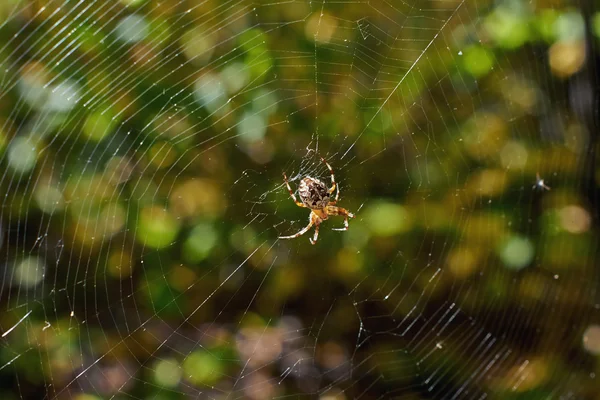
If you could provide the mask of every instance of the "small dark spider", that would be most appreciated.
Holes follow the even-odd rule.
[[[300,236],[306,233],[314,224],[315,228],[314,237],[309,239],[311,244],[315,244],[318,238],[319,228],[320,224],[331,216],[344,216],[344,228],[334,228],[333,230],[342,231],[348,230],[348,218],[356,218],[352,213],[345,209],[334,205],[339,200],[339,188],[336,184],[332,167],[321,157],[322,162],[327,166],[331,174],[331,181],[332,185],[329,189],[323,182],[318,179],[307,176],[302,179],[299,185],[298,192],[301,202],[297,200],[290,186],[285,172],[283,173],[284,181],[293,200],[297,206],[311,209],[308,225],[296,234],[289,236],[280,236],[279,239],[292,239]],[[335,190],[336,192],[335,200],[330,200],[331,196]]]
[[[544,179],[541,178],[539,174],[540,173],[536,173],[536,183],[533,187],[533,189],[538,188],[536,189],[545,190],[551,190],[551,188],[545,184]]]

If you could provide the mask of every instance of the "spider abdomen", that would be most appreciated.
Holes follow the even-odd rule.
[[[326,207],[330,201],[330,195],[327,187],[324,183],[317,179],[309,177],[304,177],[301,181],[298,189],[298,193],[303,204],[312,209],[321,209]]]

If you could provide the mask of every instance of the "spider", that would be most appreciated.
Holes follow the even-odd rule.
[[[314,245],[318,239],[319,227],[322,222],[332,216],[344,216],[344,228],[335,228],[332,230],[341,231],[348,230],[348,222],[349,218],[355,218],[355,215],[343,208],[335,206],[339,198],[339,188],[336,184],[333,169],[322,156],[321,161],[326,165],[331,174],[331,180],[332,186],[328,189],[326,184],[318,179],[307,176],[302,179],[298,188],[298,192],[301,202],[297,200],[290,186],[285,171],[283,174],[284,180],[290,195],[297,206],[311,209],[308,225],[297,233],[290,236],[280,236],[279,239],[291,239],[296,238],[304,234],[313,226],[315,226],[315,230],[313,238],[309,238],[310,242]],[[336,191],[335,200],[329,200],[334,191]]]
[[[535,189],[537,188],[541,190],[551,190],[551,188],[545,184],[544,179],[541,178],[539,173],[536,173],[536,183],[537,184],[533,185],[533,189]]]

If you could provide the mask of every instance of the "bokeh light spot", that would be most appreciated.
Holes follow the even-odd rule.
[[[64,200],[62,192],[56,187],[47,184],[43,184],[36,188],[34,194],[35,199],[38,206],[42,211],[46,213],[51,214],[64,208]]]
[[[208,35],[203,27],[198,27],[187,31],[182,35],[180,40],[182,45],[183,51],[186,57],[195,64],[202,65],[208,62],[214,50],[215,46],[214,40],[212,36]]]
[[[509,268],[518,270],[527,266],[533,259],[535,252],[534,246],[528,238],[520,236],[512,236],[505,242],[500,251],[500,256],[504,264]]]
[[[244,87],[248,81],[249,77],[249,72],[246,66],[243,63],[235,62],[225,66],[221,72],[221,79],[225,82],[228,92],[232,94],[237,92]]]
[[[45,85],[50,78],[50,74],[45,65],[39,62],[34,61],[26,64],[23,66],[20,78],[18,84],[20,95],[30,106],[37,108],[41,108],[45,102],[48,94],[48,90]]]
[[[131,14],[120,20],[115,29],[117,38],[127,43],[136,43],[146,38],[149,29],[147,20],[144,16],[136,14]]]
[[[589,213],[583,208],[579,206],[575,205],[570,205],[562,208],[559,212],[560,223],[565,230],[571,233],[578,234],[586,232],[590,229],[591,223],[591,217]]]
[[[530,36],[530,31],[529,26],[521,10],[517,7],[510,9],[507,7],[498,7],[485,19],[485,28],[498,45],[507,48],[512,49],[520,46],[528,40]]]
[[[318,13],[314,13],[309,17],[305,28],[305,32],[308,39],[313,40],[319,43],[326,43],[330,42],[337,28],[337,23],[336,19],[327,13],[320,12]]]
[[[490,72],[494,65],[494,55],[490,50],[478,45],[468,46],[463,53],[464,57],[462,58],[465,69],[472,75],[476,77],[482,77]]]
[[[55,112],[68,112],[76,105],[80,98],[80,89],[77,83],[69,79],[50,88],[45,106],[48,111]]]
[[[447,262],[449,269],[455,277],[463,279],[468,277],[475,272],[480,260],[480,253],[470,248],[462,247],[464,248],[458,248],[451,251],[447,258]]]
[[[507,169],[523,169],[526,165],[528,157],[528,153],[525,147],[520,143],[516,141],[509,141],[501,148],[500,155],[502,166]]]
[[[585,61],[585,46],[583,41],[558,41],[549,48],[549,61],[551,69],[555,76],[562,78],[567,78],[581,70]]]
[[[184,243],[183,250],[184,259],[192,263],[198,263],[207,257],[217,241],[217,233],[211,224],[205,223],[200,223],[194,227],[190,234]]]
[[[222,108],[227,102],[226,86],[215,74],[206,74],[199,78],[195,83],[194,90],[195,97],[199,103],[207,109],[211,113],[215,113],[218,109],[222,112],[226,111]]]
[[[554,28],[557,39],[561,41],[579,41],[583,39],[585,35],[585,22],[581,14],[578,12],[570,11],[572,12],[561,13],[556,19],[554,23]]]
[[[37,147],[34,141],[28,137],[16,137],[10,144],[8,150],[8,165],[17,173],[25,173],[30,171],[35,165],[37,161],[38,153]]]
[[[505,120],[495,113],[487,112],[480,112],[469,118],[463,126],[462,133],[467,152],[475,159],[480,160],[484,160],[497,157],[499,148],[503,145],[506,139],[508,128]]]
[[[199,350],[192,353],[187,357],[183,363],[183,368],[185,372],[185,378],[195,384],[200,385],[210,385],[216,382],[221,376],[223,372],[223,367],[221,362],[213,355],[207,352]]]
[[[238,125],[238,130],[240,134],[239,138],[243,141],[248,142],[252,142],[257,141],[263,138],[266,132],[266,121],[259,115],[252,113],[244,113],[241,118]]]
[[[180,225],[173,215],[163,208],[158,206],[150,206],[142,209],[139,215],[137,226],[137,240],[146,246],[158,249],[166,247],[172,243],[179,231]]]
[[[105,175],[111,184],[116,185],[123,183],[129,180],[133,172],[133,163],[127,157],[115,156],[110,158],[105,167]]]
[[[111,253],[108,259],[107,266],[107,270],[110,275],[115,278],[122,279],[130,277],[133,270],[133,265],[131,252],[127,251],[118,250]]]
[[[378,236],[392,236],[399,233],[406,232],[412,225],[412,220],[406,209],[400,205],[382,201],[380,201],[368,207],[364,212],[364,218],[373,233]]]
[[[111,112],[107,110],[99,110],[87,116],[83,128],[83,132],[86,138],[98,142],[102,140],[111,133],[115,126],[117,121],[114,118]]]
[[[155,364],[154,371],[154,379],[157,384],[164,387],[173,387],[177,386],[181,379],[182,375],[182,371],[181,367],[175,359],[169,358],[160,360]]]
[[[39,284],[43,279],[45,272],[45,262],[40,258],[33,255],[22,260],[16,265],[15,270],[14,277],[13,277],[15,285],[28,288],[29,287],[33,287]]]
[[[176,159],[177,153],[173,146],[169,143],[160,141],[153,144],[149,150],[147,156],[149,162],[157,168],[162,169],[171,166]]]
[[[190,179],[176,186],[172,192],[170,198],[170,204],[175,215],[188,218],[203,215],[201,216],[213,217],[221,215],[227,206],[227,203],[223,195],[222,190],[218,184],[214,181],[206,179]]]
[[[583,334],[582,339],[584,348],[589,352],[595,355],[600,355],[600,325],[593,324],[587,327]]]

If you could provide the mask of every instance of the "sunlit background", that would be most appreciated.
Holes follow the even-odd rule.
[[[267,399],[300,396],[325,400],[400,398],[484,399],[600,398],[600,326],[598,113],[600,2],[501,0],[310,1],[74,0],[2,0],[0,8],[0,399]],[[323,222],[316,245],[310,245],[313,230],[293,240],[278,239],[306,227],[310,210],[294,205],[281,176],[285,172],[294,191],[305,175],[330,180],[323,156],[332,165],[341,193],[338,205],[355,213],[348,231],[332,231],[344,225],[341,216]]]

